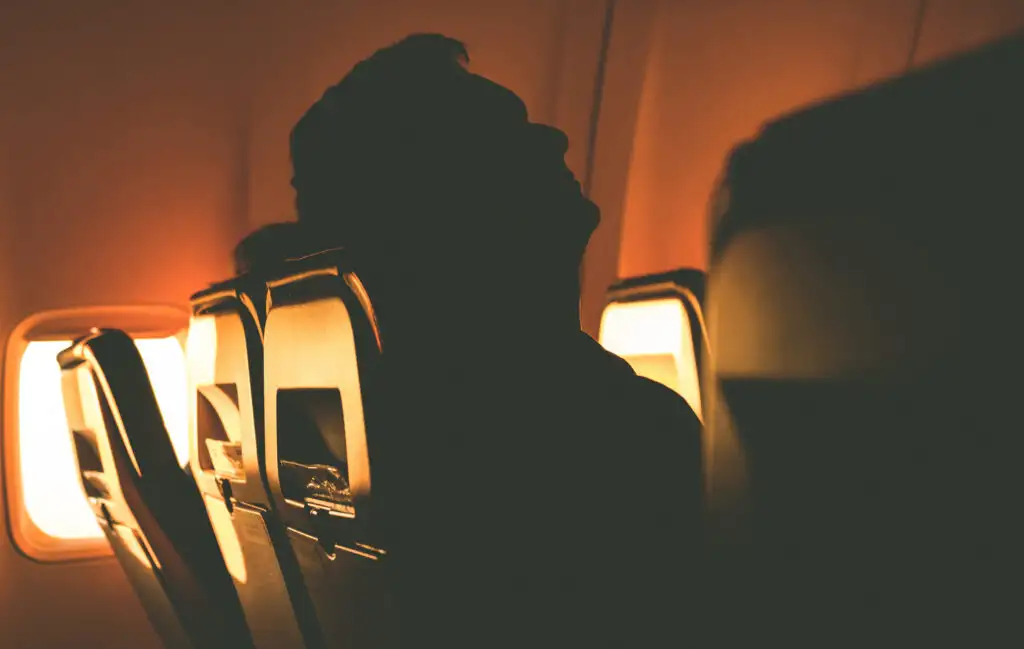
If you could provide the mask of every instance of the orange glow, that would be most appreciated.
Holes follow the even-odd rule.
[[[125,548],[127,548],[133,557],[139,561],[142,565],[148,568],[154,564],[150,561],[150,557],[135,531],[130,528],[123,525],[116,525],[112,528],[121,540]]]
[[[247,581],[247,572],[244,554],[231,516],[223,502],[215,499],[208,495],[204,495],[207,510],[213,530],[229,573],[236,582],[243,584]]]
[[[661,383],[679,394],[687,401],[700,419],[702,414],[698,374],[690,322],[682,301],[672,298],[660,298],[646,301],[615,302],[606,307],[601,322],[599,340],[603,347],[627,361],[639,375]]]
[[[217,324],[215,319],[211,316],[192,317],[188,329],[186,347],[190,379],[194,385],[206,385],[214,382],[216,356],[217,348]]]
[[[218,477],[238,481],[245,481],[245,471],[242,456],[242,414],[237,403],[216,385],[218,336],[218,320],[211,316],[196,316],[190,322],[186,343],[189,389],[200,395],[214,408],[227,436],[228,440],[204,439],[196,443],[201,445],[204,441],[214,474]],[[196,452],[201,454],[204,450],[197,446]],[[189,408],[195,407],[197,403],[191,402]],[[205,471],[208,467],[198,466]]]
[[[58,539],[95,539],[104,537],[83,495],[76,467],[61,390],[61,370],[55,359],[57,353],[69,346],[71,341],[32,341],[27,344],[20,363],[18,391],[18,427],[22,491],[25,510],[34,525],[47,536]],[[146,367],[177,457],[183,466],[188,461],[187,390],[184,352],[176,337],[143,339],[136,343]]]

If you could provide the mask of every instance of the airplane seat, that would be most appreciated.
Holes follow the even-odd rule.
[[[702,306],[706,279],[704,271],[696,269],[678,269],[672,271],[622,279],[611,286],[607,294],[607,305],[603,314],[599,334],[599,342],[608,350],[626,360],[638,374],[664,384],[685,399],[698,417],[702,419],[701,369],[708,351]]]
[[[331,250],[282,264],[278,275],[268,280],[268,313],[264,342],[267,469],[275,505],[285,524],[290,545],[297,556],[327,647],[373,648],[395,646],[386,572],[387,550],[373,477],[380,477],[370,462],[381,439],[381,432],[374,428],[375,374],[381,351],[379,334],[370,300],[342,250]]]
[[[265,468],[263,385],[263,309],[258,308],[265,303],[265,284],[252,273],[216,284],[191,296],[193,316],[189,332],[187,354],[194,411],[190,429],[192,467],[210,519],[214,522],[222,551],[258,649],[284,647],[319,649],[322,645],[298,564],[286,540],[285,531],[269,490]]]
[[[1012,374],[1022,361],[1015,299],[1019,274],[1015,216],[1024,210],[1024,196],[1018,191],[1024,145],[1024,96],[1015,89],[1024,68],[1024,38],[1017,37],[773,121],[732,153],[713,203],[712,250],[705,310],[712,354],[706,373],[707,496],[714,523],[715,607],[722,616],[766,624],[761,640],[841,628],[858,633],[940,639],[964,631],[975,645],[1010,619],[1009,570],[1019,549],[1007,523],[1020,489],[1002,465],[1012,456],[1020,418]]]
[[[132,339],[119,329],[96,330],[78,339],[57,356],[62,372],[62,391],[80,479],[93,512],[157,632],[169,648],[253,647],[248,629],[197,488],[178,462],[153,392],[143,361]]]

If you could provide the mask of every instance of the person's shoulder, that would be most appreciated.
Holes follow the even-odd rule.
[[[696,414],[686,400],[673,390],[660,383],[642,376],[635,375],[633,380],[635,390],[646,403],[650,404],[650,412],[662,413],[664,417],[673,419],[690,428],[700,430],[700,421]]]
[[[589,349],[595,362],[613,378],[613,382],[626,398],[625,402],[638,419],[664,429],[678,431],[683,435],[699,436],[701,429],[700,420],[686,401],[679,394],[662,384],[636,374],[635,370],[622,358],[606,350],[590,337],[585,335],[584,343]]]
[[[662,384],[644,377],[634,375],[631,387],[631,404],[635,413],[636,433],[643,437],[648,448],[660,449],[664,456],[650,458],[653,463],[664,461],[675,463],[699,462],[703,425],[686,400],[674,391]]]
[[[589,358],[589,364],[600,368],[604,371],[621,378],[625,378],[635,374],[631,366],[622,358],[608,351],[589,335],[580,331],[577,340],[578,348],[584,351]]]

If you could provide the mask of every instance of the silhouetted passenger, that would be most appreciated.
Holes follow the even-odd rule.
[[[299,224],[291,222],[283,222],[266,225],[250,233],[234,248],[233,255],[235,273],[239,275],[250,271],[255,266],[304,255],[316,249],[308,240]]]
[[[243,275],[251,272],[256,268],[273,268],[275,264],[284,260],[301,257],[316,251],[318,247],[313,244],[303,227],[296,222],[280,222],[263,226],[252,232],[240,241],[233,250],[232,256],[235,275]],[[261,327],[265,325],[266,315],[265,285],[258,273],[246,282],[253,298],[251,303]]]
[[[642,378],[579,329],[579,266],[599,215],[564,162],[567,137],[555,128],[529,122],[523,102],[512,92],[467,70],[468,57],[462,43],[439,35],[416,35],[375,53],[324,94],[297,124],[290,139],[299,222],[320,244],[346,246],[376,308],[384,347],[388,447],[373,458],[378,504],[393,514],[389,521],[404,647],[675,647],[687,637],[700,496],[699,422],[684,401],[668,389]]]

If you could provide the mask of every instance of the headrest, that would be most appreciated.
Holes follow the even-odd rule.
[[[322,297],[329,294],[349,297],[371,326],[379,348],[381,344],[379,325],[371,299],[357,273],[350,255],[344,249],[334,248],[282,262],[272,269],[268,268],[264,285],[273,292],[268,298],[268,307],[295,302],[302,302],[312,297]],[[338,280],[345,287],[339,292]]]
[[[717,257],[736,230],[797,222],[826,227],[877,228],[877,234],[936,237],[962,230],[958,221],[940,215],[970,213],[972,219],[1003,219],[1006,201],[1019,202],[1020,151],[1024,145],[1024,95],[1017,86],[1024,71],[1024,36],[1018,36],[784,116],[765,125],[755,140],[740,144],[731,154],[713,202],[713,257]],[[975,221],[970,230],[984,231]]]
[[[718,371],[742,376],[814,378],[901,372],[919,376],[967,376],[941,368],[1005,353],[1004,341],[1013,337],[1008,296],[1015,292],[1019,241],[1015,216],[1024,210],[1024,195],[1018,189],[1024,166],[1024,94],[1017,89],[1024,70],[1024,36],[1019,36],[778,119],[732,153],[714,203],[708,320]]]

